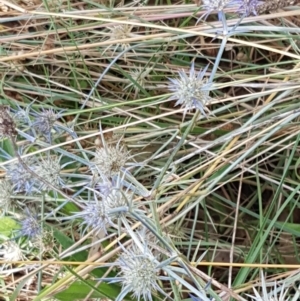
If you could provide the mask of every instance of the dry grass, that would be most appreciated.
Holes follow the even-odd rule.
[[[119,269],[111,267],[124,246],[137,242],[136,229],[143,223],[154,234],[151,247],[162,256],[160,261],[169,260],[157,274],[169,276],[174,281],[160,280],[159,285],[169,298],[177,300],[189,298],[188,293],[203,292],[207,282],[207,295],[219,300],[252,300],[247,294],[254,296],[253,287],[260,291],[262,286],[272,293],[283,284],[288,291],[282,300],[298,300],[300,215],[299,210],[299,59],[299,8],[294,6],[243,18],[234,35],[222,35],[222,24],[214,13],[197,23],[204,11],[194,4],[161,2],[50,1],[0,1],[0,53],[1,103],[10,105],[13,113],[22,109],[29,114],[31,120],[44,109],[51,109],[61,113],[54,127],[52,143],[18,123],[19,135],[18,146],[23,148],[22,158],[49,155],[61,156],[62,169],[60,173],[65,185],[62,189],[74,202],[53,191],[39,195],[13,194],[10,210],[4,210],[0,228],[3,261],[0,295],[3,300],[67,300],[101,298],[116,299],[122,286],[107,283],[104,278],[115,277]],[[92,182],[95,176],[89,167],[96,149],[116,144],[117,140],[132,156],[126,166],[130,173],[121,179],[136,191],[130,202],[144,212],[146,219],[133,209],[126,221],[121,218],[120,227],[110,228],[107,234],[82,229],[80,213],[94,197]],[[176,101],[170,100],[169,78],[178,78],[178,70],[184,70],[188,75],[192,61],[197,71],[210,64],[205,76],[213,78],[212,100],[207,109],[207,117],[174,105]],[[52,233],[53,240],[46,250],[40,250],[46,243],[18,237],[15,241],[21,250],[21,256],[8,259],[5,240],[14,236],[26,207],[39,214],[44,229]],[[3,178],[9,164],[16,161],[9,140],[2,140],[1,164]],[[240,19],[233,5],[226,9],[227,26],[232,28]],[[263,267],[268,277],[264,280],[259,269]],[[37,138],[31,145],[26,134]],[[158,293],[152,298],[163,299],[165,295]],[[125,299],[133,299],[130,294]]]

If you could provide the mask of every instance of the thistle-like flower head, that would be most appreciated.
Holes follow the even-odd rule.
[[[23,259],[23,254],[21,249],[17,243],[13,241],[5,241],[7,242],[3,242],[0,246],[0,256],[1,260],[8,261],[19,261]],[[3,266],[2,264],[0,270],[2,270],[6,268],[8,266],[4,264]]]
[[[42,232],[41,226],[37,217],[37,216],[32,215],[29,211],[30,210],[26,210],[26,218],[25,216],[23,220],[21,220],[21,227],[20,232],[22,236],[26,236],[31,239],[33,239],[40,235]]]
[[[105,205],[108,209],[112,209],[123,206],[127,206],[129,201],[131,198],[133,194],[128,187],[128,189],[127,189],[123,186],[124,176],[125,175],[121,176],[121,173],[118,173],[116,177],[115,177],[109,182],[107,178],[103,177],[102,178],[103,183],[106,183],[108,189],[104,190],[105,194],[101,194],[103,202],[105,203]],[[98,183],[95,187],[99,189],[99,184],[101,187],[101,183]]]
[[[93,230],[97,233],[101,231],[106,232],[106,229],[110,226],[117,227],[114,223],[119,218],[124,215],[128,212],[128,203],[132,195],[128,191],[124,191],[121,185],[114,186],[111,182],[110,185],[105,184],[106,187],[104,191],[104,194],[96,190],[92,189],[94,193],[94,201],[90,201],[83,206],[83,210],[75,214],[71,217],[72,219],[79,218],[83,219],[82,225],[91,230]]]
[[[43,231],[43,233],[42,234],[37,236],[33,242],[33,245],[42,253],[47,252],[51,250],[53,250],[54,242],[54,236],[52,231]]]
[[[13,187],[13,191],[16,193],[24,192],[28,194],[35,193],[39,193],[43,191],[47,191],[49,188],[46,184],[37,179],[19,162],[15,162],[6,166],[7,172],[7,177],[11,182]],[[36,158],[30,157],[23,160],[27,167],[44,179],[48,182],[55,186],[60,186],[58,185],[63,183],[60,177],[60,172],[61,168],[59,163],[60,159],[58,157],[54,157],[50,156]]]
[[[125,166],[127,162],[130,158],[130,155],[125,146],[119,143],[115,145],[106,145],[96,150],[96,153],[93,161],[97,170],[106,177],[110,177],[120,172]]]
[[[263,1],[259,0],[234,0],[234,4],[238,5],[238,7],[237,12],[242,16],[258,15],[257,14],[257,8],[264,3]]]
[[[46,135],[50,132],[56,120],[61,116],[57,114],[51,109],[48,110],[43,110],[37,117],[34,123],[34,126],[42,133]]]
[[[159,273],[160,269],[158,266],[158,262],[151,252],[146,246],[142,252],[138,247],[134,245],[130,249],[124,250],[124,252],[119,258],[118,262],[121,270],[119,274],[121,277],[121,281],[123,286],[122,291],[127,293],[132,291],[132,295],[139,300],[142,298],[146,301],[148,300],[152,300],[152,293],[161,290],[158,284],[159,278],[160,280]]]
[[[125,40],[132,37],[132,33],[131,32],[133,28],[133,26],[126,24],[122,24],[120,25],[114,26],[109,29],[111,30],[110,37],[110,41],[111,39],[113,43],[111,44],[116,44],[114,51],[117,50],[118,47],[121,47],[122,50],[125,50],[129,48],[130,46],[130,44]],[[126,61],[126,57],[125,55],[125,59]]]
[[[128,206],[128,201],[131,197],[129,194],[124,191],[123,191],[119,189],[115,188],[110,191],[110,192],[103,200],[103,201],[105,205],[108,210],[112,209],[116,209],[116,208]]]
[[[35,121],[33,122],[33,126],[37,131],[39,133],[48,138],[49,141],[51,141],[51,132],[55,123],[61,116],[62,115],[58,113],[56,113],[51,109],[46,109],[42,111],[42,112],[34,114],[35,116]]]
[[[24,168],[24,166],[18,162],[14,162],[6,166],[6,174],[7,178],[11,183],[13,188],[13,192],[16,193],[21,193],[25,192],[25,193],[29,194],[33,192],[36,192],[36,188],[34,187],[35,183],[35,180],[30,172]],[[26,165],[30,168],[32,168],[34,161],[32,157],[23,160]]]
[[[61,179],[60,176],[61,165],[60,164],[60,158],[59,158],[55,156],[50,156],[50,155],[45,158],[41,157],[36,163],[35,172],[37,174],[48,182],[57,187],[63,184]],[[37,184],[39,190],[44,191],[50,188],[43,183],[38,183],[40,182],[39,180]]]
[[[82,225],[84,225],[91,230],[94,230],[95,234],[102,231],[106,232],[106,229],[109,224],[111,224],[111,221],[105,209],[105,208],[104,204],[100,201],[96,200],[94,201],[86,204],[81,212],[79,212],[72,216],[72,218],[82,218],[83,220]]]
[[[174,79],[168,78],[171,82],[168,89],[174,93],[170,99],[171,100],[177,100],[175,106],[180,105],[185,108],[185,112],[194,109],[198,109],[205,116],[204,107],[208,104],[210,100],[209,93],[211,85],[212,84],[208,84],[207,78],[203,78],[208,67],[207,65],[203,70],[196,74],[194,67],[194,63],[192,63],[189,76],[187,76],[184,70],[179,71],[179,79]]]

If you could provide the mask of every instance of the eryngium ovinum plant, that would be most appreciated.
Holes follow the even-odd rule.
[[[173,92],[173,94],[170,98],[170,100],[177,100],[175,106],[180,105],[184,110],[184,117],[187,112],[194,109],[199,110],[205,117],[206,115],[205,110],[211,99],[209,94],[212,84],[208,83],[208,79],[204,77],[208,68],[208,64],[203,70],[201,70],[197,73],[195,70],[194,63],[192,63],[188,76],[184,70],[179,70],[179,78],[169,78],[170,82],[169,86],[169,90]]]
[[[124,175],[120,172],[112,179],[108,178],[103,175],[102,180],[97,183],[94,188],[88,188],[92,193],[91,199],[81,202],[81,210],[68,218],[72,220],[82,219],[81,225],[85,231],[87,230],[91,230],[95,233],[107,233],[108,228],[118,229],[118,233],[123,232],[123,225],[131,224],[131,221],[135,220],[134,216],[144,217],[144,210],[139,208],[146,204],[139,201],[135,201],[135,190],[133,186],[129,187],[124,187]]]
[[[39,194],[50,189],[45,182],[43,182],[39,179],[35,178],[20,162],[16,161],[9,164],[5,166],[6,172],[6,178],[11,184],[13,188],[13,191],[15,194],[20,193],[30,194],[37,193]],[[49,152],[38,156],[32,156],[28,157],[23,160],[27,167],[43,179],[51,184],[56,187],[63,187],[64,183],[60,175],[61,168],[60,161],[61,158],[51,154]]]
[[[35,139],[39,138],[43,139],[44,138],[47,142],[52,143],[54,133],[60,133],[60,127],[57,126],[57,121],[62,117],[61,112],[57,113],[51,108],[49,109],[42,109],[41,111],[37,111],[33,110],[31,105],[29,105],[24,109],[19,107],[17,110],[14,110],[13,117],[15,121],[17,126],[23,133],[27,133],[27,137],[31,137]]]
[[[131,244],[125,246],[120,243],[121,252],[118,258],[115,262],[105,265],[117,267],[119,272],[116,278],[103,278],[100,280],[112,283],[120,282],[122,286],[122,290],[115,301],[122,301],[127,294],[131,294],[135,299],[149,301],[153,300],[153,296],[159,295],[163,298],[169,296],[167,287],[171,286],[165,282],[171,282],[184,287],[191,291],[202,301],[208,301],[212,300],[205,295],[205,290],[196,288],[185,280],[186,271],[177,265],[171,263],[175,263],[178,258],[176,251],[168,244],[169,238],[165,236],[152,240],[153,236],[148,236],[149,229],[142,228],[136,231],[127,228],[129,234],[131,239]],[[148,220],[146,224],[150,225],[152,221]]]
[[[119,271],[117,277],[106,279],[101,279],[114,283],[119,282],[122,286],[122,290],[116,300],[117,301],[121,301],[129,293],[138,300],[146,300],[144,301],[152,300],[152,295],[158,292],[165,296],[166,294],[159,284],[159,281],[164,280],[170,280],[170,277],[163,275],[162,270],[164,267],[164,263],[159,261],[158,257],[160,257],[158,253],[153,251],[153,247],[149,247],[146,237],[139,234],[146,233],[146,229],[145,231],[131,232],[132,244],[126,248],[121,244],[121,253],[116,261],[112,265],[117,267]]]
[[[50,231],[43,231],[41,222],[42,216],[40,216],[42,200],[46,199],[46,195],[51,194],[51,198],[56,197],[58,192],[64,185],[61,176],[61,170],[65,166],[60,164],[61,157],[49,151],[43,152],[36,156],[31,156],[30,151],[37,148],[32,141],[38,141],[39,137],[50,142],[50,134],[58,117],[53,110],[43,110],[40,114],[30,111],[30,106],[25,110],[19,108],[12,117],[9,106],[0,106],[0,134],[2,138],[10,139],[15,153],[13,154],[9,153],[4,149],[0,149],[0,153],[3,161],[13,161],[7,164],[2,164],[5,174],[5,178],[0,180],[0,199],[1,213],[11,217],[19,223],[19,228],[9,234],[1,236],[1,245],[5,252],[9,239],[13,239],[19,247],[18,252],[26,252],[27,247],[34,248],[37,250],[37,254],[48,250],[53,241],[53,235],[49,235]],[[32,214],[27,207],[36,207],[36,213]],[[50,183],[58,189],[54,192],[46,183]],[[9,258],[7,254],[3,254],[3,258]],[[16,127],[16,121],[22,130]],[[28,156],[23,159],[20,158],[24,155]],[[24,147],[18,148],[19,143]],[[35,133],[39,132],[39,136]],[[38,178],[34,176],[38,174]],[[27,200],[31,200],[27,204]]]
[[[131,173],[132,168],[143,164],[135,162],[134,158],[138,154],[132,155],[128,150],[126,145],[118,134],[114,134],[109,138],[105,139],[100,126],[100,131],[101,141],[97,143],[96,151],[92,153],[90,152],[93,157],[89,166],[93,176],[90,182],[90,186],[93,187],[97,186],[97,190],[102,189],[107,189],[110,181],[112,186],[118,182],[118,178],[122,176],[122,184],[132,190],[134,189],[136,194],[146,197],[150,196],[150,192],[139,182],[135,178]]]
[[[128,248],[123,250],[116,263],[120,270],[118,277],[111,281],[114,282],[120,282],[122,285],[122,291],[116,300],[122,300],[129,292],[138,300],[142,299],[145,300],[152,300],[152,294],[159,292],[164,295],[166,295],[164,291],[159,284],[159,280],[170,280],[170,278],[166,276],[161,276],[162,265],[154,255],[152,250],[144,243],[137,245],[134,243]]]

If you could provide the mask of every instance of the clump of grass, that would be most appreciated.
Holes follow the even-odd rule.
[[[4,262],[1,272],[5,277],[0,286],[1,295],[10,300],[44,300],[54,297],[59,300],[70,300],[75,290],[77,299],[86,300],[106,297],[112,300],[153,300],[160,299],[204,301],[210,300],[298,300],[297,272],[286,272],[287,264],[297,264],[299,211],[298,108],[298,22],[293,16],[295,1],[203,1],[202,6],[157,2],[142,7],[135,1],[116,2],[62,1],[5,2],[0,7],[2,14],[0,68],[2,98],[0,110],[0,161],[1,257]],[[268,279],[260,269],[260,264],[268,264]],[[274,12],[278,7],[286,11]]]

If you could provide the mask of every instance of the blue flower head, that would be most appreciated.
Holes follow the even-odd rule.
[[[238,5],[237,14],[238,12],[241,16],[246,17],[252,15],[258,15],[257,10],[258,7],[263,4],[263,1],[259,0],[234,0],[233,4]]]
[[[40,193],[49,190],[49,187],[38,179],[33,176],[20,162],[14,162],[6,166],[7,178],[12,184],[14,193],[24,193],[28,194],[35,193]],[[63,185],[63,181],[60,177],[60,172],[61,168],[60,163],[60,158],[53,156],[48,155],[44,157],[34,157],[32,156],[24,159],[24,163],[35,173],[48,182],[55,186]]]
[[[44,109],[43,111],[38,113],[34,113],[35,119],[32,125],[36,130],[39,133],[43,136],[47,138],[49,142],[51,142],[52,130],[54,127],[55,123],[58,119],[62,117],[61,113],[57,113],[52,109],[47,109],[49,110]]]
[[[198,19],[197,24],[200,20],[204,19],[204,21],[207,17],[209,15],[213,12],[217,12],[219,21],[222,21],[224,29],[227,27],[225,18],[221,15],[223,14],[224,16],[224,9],[233,3],[234,0],[202,0],[202,6],[203,8],[206,12]]]
[[[81,225],[85,227],[84,231],[88,229],[92,230],[96,233],[98,233],[102,231],[107,232],[107,227],[112,223],[109,217],[104,205],[101,201],[97,200],[89,202],[84,206],[83,210],[77,213],[76,213],[68,219],[71,219],[82,218],[83,220]]]
[[[26,210],[26,216],[21,222],[21,227],[20,232],[22,236],[26,236],[31,239],[34,238],[35,238],[41,234],[42,232],[42,230],[39,222],[37,216],[32,215],[29,211],[30,210]]]

